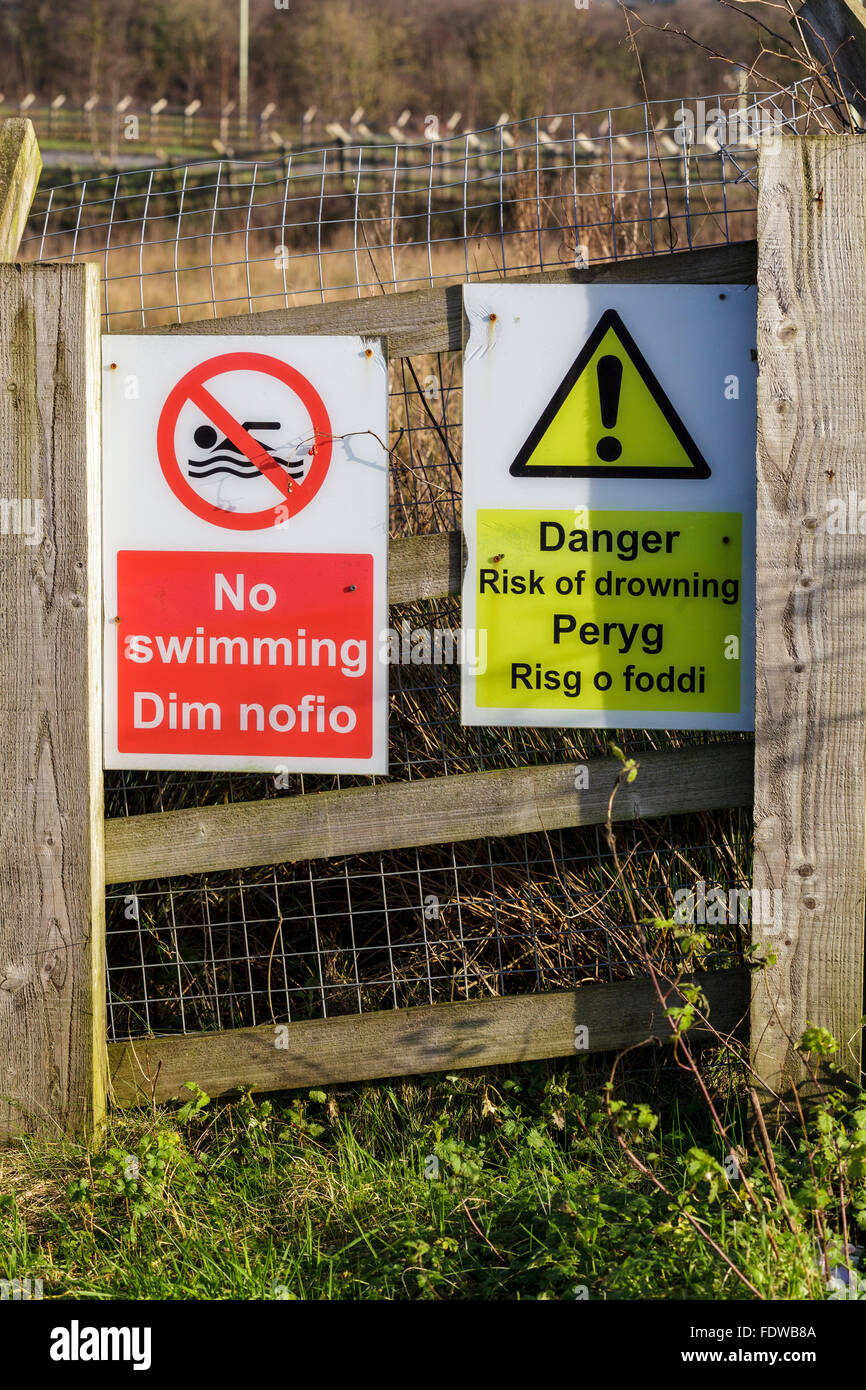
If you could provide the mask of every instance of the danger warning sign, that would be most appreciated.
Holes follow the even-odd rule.
[[[304,771],[386,772],[387,768],[387,683],[375,636],[387,626],[387,371],[380,345],[355,338],[257,338],[252,352],[247,339],[203,337],[171,339],[123,335],[104,338],[105,669],[105,760],[108,767]]]
[[[738,713],[740,702],[742,519],[737,513],[644,512],[632,519],[617,512],[521,512],[480,510],[477,518],[480,561],[477,608],[478,628],[488,635],[486,668],[476,679],[476,699],[480,707],[591,712],[606,702],[621,710],[691,714],[699,712]],[[493,538],[505,557],[493,565],[488,537]]]
[[[755,297],[743,287],[477,286],[463,288],[470,329],[464,374],[464,529],[469,558],[464,579],[464,621],[485,661],[463,668],[462,710],[467,724],[748,729],[753,719],[754,607]]]
[[[615,477],[709,477],[709,467],[617,311],[608,308],[601,317],[511,465],[513,475]]]

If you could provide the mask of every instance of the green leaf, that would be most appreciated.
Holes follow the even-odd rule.
[[[833,1055],[838,1049],[838,1042],[828,1030],[816,1026],[807,1020],[806,1027],[797,1044],[798,1050],[810,1055],[825,1057]]]

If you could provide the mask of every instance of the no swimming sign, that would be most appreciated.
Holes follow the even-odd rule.
[[[105,761],[107,767],[303,771],[385,772],[387,768],[387,669],[377,659],[377,635],[387,624],[387,368],[380,344],[353,337],[255,337],[113,335],[103,339],[105,594]]]
[[[468,556],[463,595],[464,622],[482,659],[463,668],[463,723],[499,725],[749,729],[753,725],[755,466],[755,293],[743,286],[525,286],[498,284],[463,287],[469,329],[464,370],[464,529]]]

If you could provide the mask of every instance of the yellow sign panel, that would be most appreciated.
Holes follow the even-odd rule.
[[[710,469],[619,315],[613,310],[606,310],[511,465],[510,473],[517,476],[574,476],[708,478]]]
[[[735,512],[653,512],[480,509],[477,514],[476,622],[486,653],[486,668],[476,675],[476,706],[501,710],[664,711],[681,714],[738,712],[740,708],[742,515]]]

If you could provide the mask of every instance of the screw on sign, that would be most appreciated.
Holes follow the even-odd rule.
[[[195,515],[218,526],[235,530],[260,530],[284,524],[310,503],[322,486],[332,459],[332,431],[328,412],[318,392],[301,372],[275,357],[253,352],[231,352],[210,358],[189,370],[170,391],[160,414],[157,432],[158,457],[165,480],[179,501]]]

